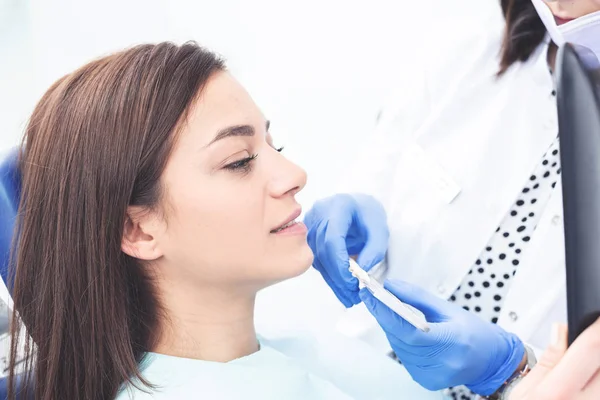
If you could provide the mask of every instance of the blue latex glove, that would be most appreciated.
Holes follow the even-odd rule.
[[[360,297],[383,329],[392,348],[402,363],[415,381],[429,390],[441,390],[448,387],[464,385],[477,394],[486,396],[495,392],[516,370],[524,355],[524,346],[518,337],[503,330],[499,326],[486,321],[454,304],[441,299],[417,287],[401,281],[385,281],[384,286],[401,300],[424,313],[432,329],[426,333],[415,328],[374,297],[365,289],[360,290]]]
[[[340,194],[318,201],[306,215],[304,222],[308,228],[308,243],[315,255],[314,266],[322,275],[324,279],[341,302],[348,308],[360,303],[358,282],[348,270],[349,266],[349,255],[358,255],[357,262],[367,271],[382,261],[387,250],[389,235],[386,214],[383,207],[374,197],[361,194]]]

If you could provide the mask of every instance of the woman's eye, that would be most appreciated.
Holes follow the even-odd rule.
[[[245,173],[250,172],[252,168],[252,163],[258,156],[258,154],[254,154],[250,156],[225,165],[223,168],[233,171],[241,171]],[[277,148],[273,147],[276,151],[281,153],[284,149],[283,145],[282,147]]]
[[[257,158],[258,154],[255,154],[245,158],[226,165],[225,164],[224,168],[229,170],[236,171],[248,172],[250,171],[252,166],[252,162]]]

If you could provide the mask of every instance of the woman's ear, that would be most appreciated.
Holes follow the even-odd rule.
[[[133,206],[128,208],[124,226],[121,247],[122,251],[132,257],[143,260],[152,261],[160,258],[163,254],[158,242],[159,232],[161,224],[156,213],[140,209],[142,208]]]

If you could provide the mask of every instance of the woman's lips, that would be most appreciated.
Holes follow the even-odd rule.
[[[569,22],[575,19],[573,18],[564,18],[556,16],[554,16],[555,20],[555,21],[559,26]]]
[[[302,222],[293,222],[288,226],[276,232],[273,232],[277,235],[297,235],[299,234],[304,235],[307,233],[307,229],[306,225]]]

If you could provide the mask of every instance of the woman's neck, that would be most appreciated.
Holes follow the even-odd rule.
[[[550,69],[554,74],[555,68],[556,60],[558,49],[558,47],[552,42],[551,42],[548,48],[547,57],[547,62]]]
[[[153,352],[180,357],[219,362],[228,362],[241,357],[249,355],[259,350],[254,323],[255,293],[249,294],[243,294],[235,289],[225,290],[221,288],[207,287],[200,289],[196,287],[186,290],[177,285],[161,284],[160,291],[162,304],[165,310],[166,318],[162,326],[160,338]]]

